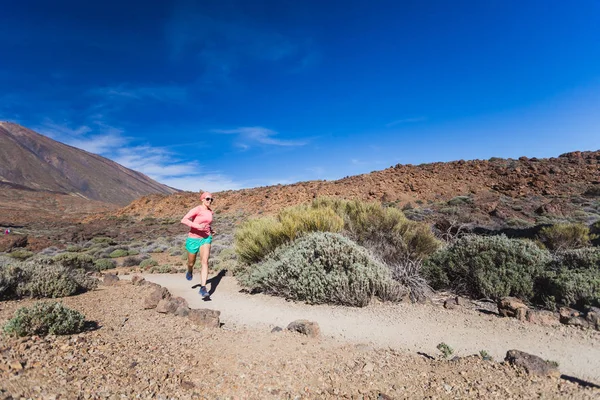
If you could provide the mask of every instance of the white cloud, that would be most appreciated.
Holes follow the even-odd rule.
[[[387,127],[391,127],[399,124],[410,123],[425,121],[427,119],[424,117],[415,117],[413,118],[406,118],[393,121],[385,125]]]
[[[266,145],[281,146],[302,146],[308,143],[305,141],[297,141],[283,140],[274,138],[278,133],[272,130],[260,126],[256,127],[242,127],[234,129],[215,129],[211,132],[225,134],[237,134],[242,142],[237,144],[240,148],[247,149],[249,146],[248,142],[252,142]]]
[[[102,87],[96,88],[89,91],[91,95],[103,96],[112,99],[120,98],[124,100],[137,100],[148,99],[160,101],[175,102],[180,102],[185,100],[187,96],[187,92],[186,88],[176,85],[135,86],[130,84],[122,84],[116,86]]]

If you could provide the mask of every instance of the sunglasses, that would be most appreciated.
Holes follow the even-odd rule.
[[[210,197],[206,197],[205,199],[204,197],[204,200],[209,201],[211,201],[211,203],[214,199]]]

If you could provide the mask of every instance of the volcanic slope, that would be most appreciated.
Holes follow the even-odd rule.
[[[546,159],[522,157],[518,159],[500,159],[442,162],[418,165],[397,165],[383,170],[333,181],[312,181],[216,193],[215,209],[221,212],[252,215],[262,213],[274,213],[285,207],[307,202],[319,196],[350,198],[393,204],[406,210],[420,209],[426,217],[427,209],[439,212],[458,202],[470,208],[466,217],[471,222],[484,224],[503,223],[512,218],[525,220],[534,223],[543,216],[566,218],[582,207],[592,206],[587,211],[591,219],[599,219],[600,215],[594,215],[593,204],[600,204],[600,151],[577,151]],[[180,217],[198,202],[197,193],[183,192],[168,196],[152,195],[136,200],[115,214],[122,216],[141,217]]]

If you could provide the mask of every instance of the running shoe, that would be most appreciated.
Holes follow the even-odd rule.
[[[202,297],[203,298],[208,298],[210,295],[207,290],[206,287],[207,286],[201,286],[199,292],[199,293]]]
[[[193,273],[189,271],[186,274],[186,278],[189,282],[190,281],[193,279]]]

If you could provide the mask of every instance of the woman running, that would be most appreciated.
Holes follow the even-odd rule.
[[[190,227],[190,230],[185,245],[188,255],[186,279],[191,282],[193,275],[193,270],[196,260],[198,252],[200,252],[201,262],[201,285],[199,293],[204,299],[210,296],[206,289],[206,285],[208,274],[208,263],[212,239],[213,230],[211,226],[213,218],[213,213],[210,207],[213,201],[212,193],[204,192],[200,195],[201,204],[188,212],[180,222]]]

